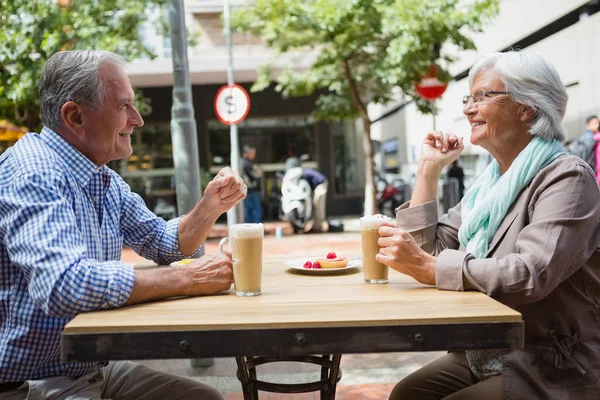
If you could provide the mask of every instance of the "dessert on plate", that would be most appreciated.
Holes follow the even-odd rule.
[[[339,257],[333,252],[329,252],[325,258],[317,258],[314,262],[309,260],[304,264],[304,268],[311,268],[315,269],[324,268],[345,268],[350,260],[345,257]]]

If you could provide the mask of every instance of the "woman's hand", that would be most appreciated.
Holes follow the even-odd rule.
[[[435,285],[435,268],[436,258],[423,251],[409,233],[391,224],[387,224],[379,228],[380,237],[378,241],[380,248],[379,253],[375,256],[377,261],[397,271],[412,277],[419,282],[424,284]]]
[[[436,166],[440,169],[456,160],[460,155],[464,148],[463,142],[463,138],[452,134],[444,133],[441,131],[428,132],[424,139],[421,148],[420,163],[428,163]]]

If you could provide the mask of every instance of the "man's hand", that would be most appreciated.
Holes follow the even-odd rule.
[[[239,202],[245,198],[247,193],[247,188],[239,174],[235,173],[228,167],[220,170],[214,179],[210,181],[205,190],[202,200],[203,206],[212,211],[218,211],[219,215],[229,210]]]
[[[133,289],[125,305],[128,305],[174,297],[185,296],[210,295],[219,293],[229,289],[233,280],[232,263],[221,252],[204,256],[185,266],[142,270],[136,271]]]
[[[189,284],[184,293],[188,296],[207,295],[216,294],[228,290],[233,282],[233,278],[232,263],[222,253],[219,252],[201,257],[187,265],[179,267],[184,277]]]
[[[247,188],[240,176],[227,167],[220,170],[216,177],[209,182],[202,197],[190,213],[185,215],[179,222],[178,230],[179,248],[181,252],[187,255],[194,253],[199,246],[204,242],[210,230],[220,215],[232,208],[240,201],[246,197],[247,192]]]
[[[379,228],[380,237],[378,243],[381,248],[376,256],[377,261],[397,271],[412,277],[419,282],[424,284],[435,285],[435,268],[436,258],[423,251],[409,233],[391,224],[387,224]]]

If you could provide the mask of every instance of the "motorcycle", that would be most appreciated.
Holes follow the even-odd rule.
[[[405,202],[405,184],[403,180],[398,178],[388,180],[381,176],[376,178],[376,199],[379,213],[395,218],[395,209]]]
[[[314,223],[313,212],[313,193],[308,181],[302,178],[302,167],[296,167],[288,170],[282,178],[281,191],[281,208],[283,215],[283,220],[288,221],[292,226],[294,233],[309,231]]]

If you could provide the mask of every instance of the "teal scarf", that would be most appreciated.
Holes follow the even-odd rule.
[[[459,229],[458,236],[461,244],[466,248],[467,252],[480,259],[485,257],[490,243],[510,207],[523,188],[527,186],[538,173],[543,168],[564,152],[562,143],[557,140],[548,141],[536,136],[520,153],[506,172],[500,176],[499,164],[495,159],[476,180],[464,196],[461,202],[461,211],[462,223]]]

